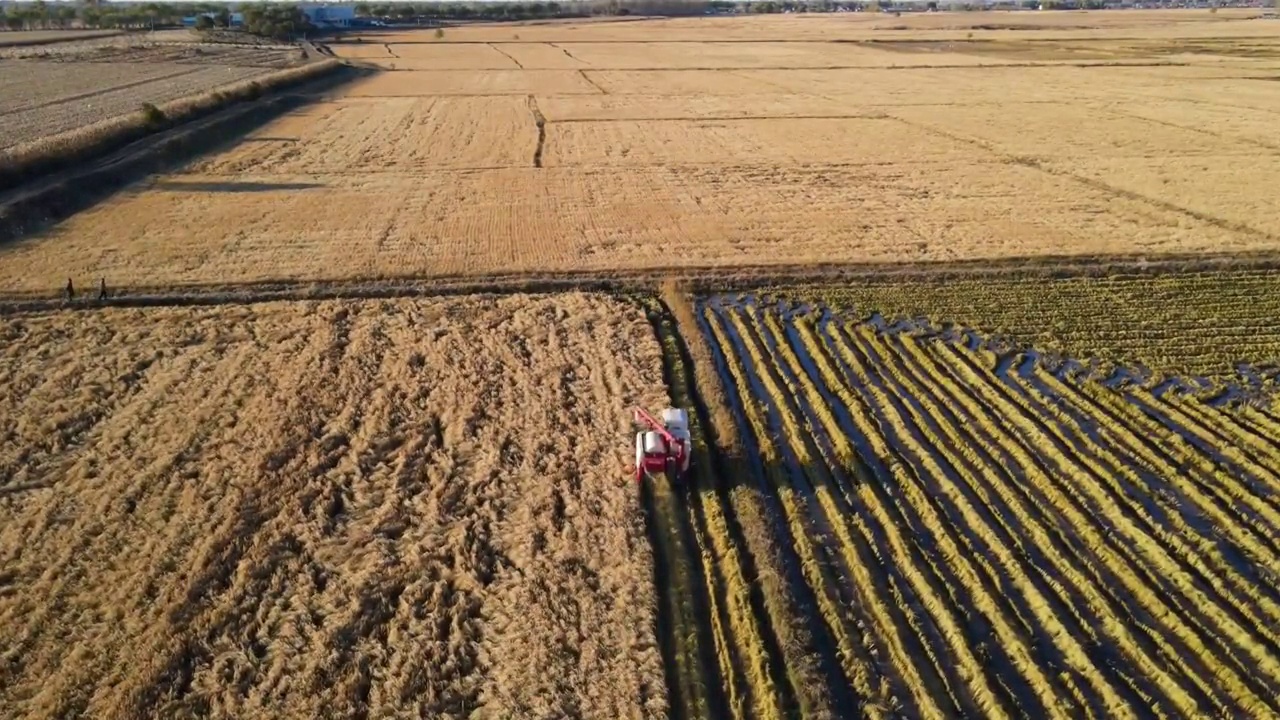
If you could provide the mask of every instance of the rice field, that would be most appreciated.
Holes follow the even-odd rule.
[[[691,368],[711,412],[710,426],[735,438],[736,450],[702,444],[689,494],[690,555],[703,558],[696,585],[712,618],[698,638],[712,658],[701,667],[710,690],[696,700],[722,705],[713,717],[1100,717],[1268,716],[1279,711],[1280,665],[1276,665],[1277,586],[1280,436],[1274,409],[1219,407],[1173,389],[1104,385],[1029,353],[998,353],[968,334],[930,332],[842,316],[819,306],[761,304],[749,298],[713,296],[675,313],[668,330],[678,325],[692,353],[668,343],[668,374],[676,397],[692,389]],[[749,577],[773,578],[755,589]]]
[[[633,482],[623,471],[629,455],[627,406],[661,401],[660,352],[642,313],[606,296],[570,294],[553,297],[474,297],[421,301],[285,303],[207,308],[118,309],[9,316],[0,323],[3,444],[0,448],[0,717],[353,717],[358,715],[661,718],[668,707],[658,644],[652,558]]]
[[[277,281],[305,282],[610,273],[769,273],[775,267],[1001,262],[1011,258],[1048,264],[1071,258],[1111,258],[1130,263],[1157,256],[1264,255],[1280,249],[1280,219],[1271,200],[1277,144],[1270,132],[1280,94],[1280,60],[1269,21],[1223,12],[887,16],[865,14],[474,26],[347,36],[330,44],[335,54],[372,71],[198,161],[141,181],[103,204],[0,249],[0,288],[12,295],[49,295],[71,278],[124,288],[171,289]]]
[[[1119,368],[1144,382],[1156,384],[1171,378],[1212,391],[1223,383],[1260,388],[1280,370],[1280,310],[1275,303],[1280,296],[1280,271],[1220,270],[1125,276],[1042,278],[987,278],[958,275],[929,278],[887,278],[840,286],[780,286],[763,292],[778,302],[818,302],[833,312],[867,321],[877,314],[889,324],[905,323],[926,330],[950,329],[980,332],[1014,348],[1023,347],[1064,360],[1087,364],[1093,375],[1102,380]]]
[[[1226,8],[1218,12],[874,14],[495,24],[349,35],[331,43],[336,55],[365,68],[234,142],[126,187],[103,202],[0,247],[0,717],[357,717],[807,720],[846,718],[1260,718],[1280,716],[1280,285],[1274,118],[1280,103],[1280,50],[1273,23]],[[127,48],[108,38],[86,42],[74,59],[0,59],[0,117],[36,119],[195,81],[216,68],[172,43]],[[694,463],[688,477],[633,480],[631,406],[690,411]],[[53,78],[44,96],[3,70],[21,63]],[[278,49],[246,47],[233,72],[258,72]],[[133,85],[108,78],[147,67]]]

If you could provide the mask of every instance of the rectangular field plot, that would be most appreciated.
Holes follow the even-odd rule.
[[[383,59],[392,57],[390,47],[387,43],[369,42],[367,43],[333,43],[328,45],[337,57],[357,59]]]
[[[1121,158],[1128,159],[1162,157],[1176,147],[1178,155],[1243,156],[1257,155],[1256,146],[1205,132],[1108,112],[1104,109],[1056,104],[987,105],[963,107],[923,105],[888,109],[891,116],[949,134],[975,139],[1002,152],[1017,155],[1031,155],[1070,161],[1098,158]]]
[[[308,106],[293,117],[287,117],[260,130],[240,144],[195,166],[199,173],[334,173],[375,172],[392,169],[531,167],[539,133],[527,100],[522,97],[442,97],[432,98],[381,98],[376,106],[343,102]]]
[[[1133,92],[1135,99],[1146,98],[1154,100],[1179,100],[1229,108],[1239,108],[1249,111],[1274,112],[1280,105],[1280,82],[1275,81],[1277,67],[1275,63],[1268,63],[1268,76],[1261,78],[1233,78],[1231,72],[1224,72],[1214,77],[1197,81],[1181,82],[1155,77],[1148,71],[1145,75],[1145,82],[1136,85]]]
[[[495,46],[486,44],[460,44],[444,45],[420,44],[393,44],[387,46],[393,62],[400,61],[412,64],[403,67],[414,69],[520,69],[514,61]]]
[[[640,43],[600,43],[582,42],[566,43],[561,46],[590,67],[601,70],[618,69],[723,69],[765,67],[824,67],[874,65],[884,61],[885,53],[859,45],[834,43],[781,42],[777,43],[727,42],[672,43],[659,41]]]
[[[420,71],[390,72],[379,74],[345,88],[342,96],[394,97],[399,96],[531,94],[597,94],[601,91],[574,70],[442,70],[438,71]]]
[[[295,279],[311,280],[536,272],[599,271],[870,262],[882,263],[987,258],[1217,251],[1224,247],[1271,248],[1269,237],[1246,233],[1026,167],[995,162],[967,164],[944,160],[901,164],[780,168],[765,166],[579,166],[470,171],[430,171],[341,174],[184,174],[159,177],[46,231],[0,248],[0,286],[11,291],[49,293],[65,285],[66,278],[106,278],[109,286],[158,286]]]
[[[607,94],[616,95],[630,94],[680,96],[725,95],[740,95],[782,93],[793,94],[806,92],[802,90],[792,91],[769,82],[752,78],[735,71],[723,70],[616,70],[583,70],[594,84]]]
[[[569,47],[548,43],[505,42],[500,45],[501,51],[515,60],[525,69],[576,69],[589,67],[589,64],[577,58],[570,52]]]
[[[1272,151],[1280,149],[1280,140],[1274,131],[1277,119],[1276,113],[1268,110],[1223,106],[1200,102],[1182,101],[1140,101],[1106,106],[1105,112],[1142,118],[1155,122],[1222,137],[1227,140],[1257,145]]]
[[[795,117],[818,116],[839,117],[877,114],[877,110],[858,107],[857,102],[810,95],[757,94],[753,95],[693,95],[679,96],[626,94],[622,95],[582,95],[539,98],[539,107],[548,121],[607,120],[646,120]]]
[[[32,61],[8,61],[3,64],[4,72],[0,74],[0,110],[5,115],[46,105],[97,94],[115,87],[137,85],[193,72],[196,68],[174,64],[137,64],[105,65]],[[33,86],[31,78],[39,78],[39,84]]]
[[[659,349],[639,308],[606,296],[570,294],[368,302],[297,302],[191,309],[118,310],[9,316],[0,323],[0,420],[8,433],[0,451],[0,643],[7,652],[0,698],[4,714],[23,718],[250,716],[293,718],[380,716],[516,718],[542,707],[548,715],[653,720],[668,716],[662,664],[657,646],[652,559],[633,482],[624,470],[631,457],[628,406],[664,404]]]
[[[1162,157],[1124,158],[1054,159],[1052,167],[1103,183],[1108,187],[1173,204],[1225,225],[1239,228],[1254,235],[1280,235],[1280,209],[1273,186],[1266,180],[1273,175],[1279,159],[1275,151],[1261,150],[1252,154],[1212,157],[1171,155]],[[1242,250],[1242,240],[1222,246],[1221,251]]]
[[[1177,392],[1154,393],[1136,386],[1114,389],[1027,356],[993,353],[977,340],[908,325],[899,329],[822,310],[713,297],[695,311],[726,392],[725,411],[740,429],[746,478],[764,497],[785,554],[794,555],[793,596],[809,597],[816,652],[834,669],[821,691],[796,687],[815,698],[855,696],[912,717],[1112,717],[1145,715],[1154,708],[1178,716],[1269,716],[1280,712],[1280,591],[1273,579],[1280,577],[1280,417],[1254,408],[1221,409]],[[713,516],[726,496],[703,492],[704,516]],[[717,568],[727,578],[742,570],[729,555]]]
[[[875,164],[902,161],[937,161],[949,157],[961,162],[985,159],[983,151],[951,140],[926,136],[893,120],[872,118],[801,119],[754,119],[742,120],[634,122],[630,121],[555,123],[548,126],[544,162],[546,166],[634,165],[716,165],[846,163]]]
[[[1115,68],[1099,68],[1095,74],[1083,73],[1080,68],[1039,67],[999,68],[796,69],[744,69],[734,73],[743,79],[775,88],[776,92],[848,96],[868,105],[964,105],[1018,103],[1051,101],[1068,103],[1075,98],[1084,99],[1121,91],[1125,85],[1109,81]],[[1124,83],[1136,85],[1142,81],[1128,77]]]

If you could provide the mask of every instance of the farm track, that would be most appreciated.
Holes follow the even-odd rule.
[[[814,600],[803,608],[813,632],[811,645],[829,705],[806,706],[804,688],[790,681],[802,717],[846,716],[850,709],[922,717],[1104,717],[1265,716],[1280,712],[1280,595],[1274,587],[1280,565],[1280,489],[1278,424],[1264,409],[1212,407],[1184,393],[1114,387],[1053,372],[1032,355],[1005,355],[907,327],[839,319],[823,309],[784,307],[714,296],[696,305],[697,336],[658,320],[673,401],[706,407],[687,379],[692,360],[679,344],[707,341],[714,370],[743,434],[758,492],[796,563],[793,591]],[[779,662],[767,641],[777,607],[730,599],[750,553],[719,522],[735,510],[704,484],[726,481],[718,450],[699,433],[697,460],[712,460],[691,480],[689,513],[712,608],[717,671],[729,698],[729,716],[761,712],[762,694],[750,674],[756,652]],[[741,608],[735,619],[717,608]]]
[[[286,278],[254,282],[157,285],[108,283],[112,292],[106,304],[122,307],[237,305],[294,300],[341,299],[386,299],[494,292],[559,292],[569,290],[650,291],[658,282],[674,278],[688,281],[693,287],[708,286],[721,291],[759,287],[763,284],[802,284],[801,290],[828,283],[832,286],[888,279],[905,283],[945,283],[988,284],[997,288],[1011,282],[1021,285],[1068,274],[1080,282],[1101,275],[1120,273],[1203,273],[1207,278],[1218,272],[1263,272],[1280,268],[1280,255],[1266,252],[1257,254],[1171,255],[1153,259],[1122,256],[1049,256],[941,262],[892,263],[756,264],[725,266],[687,264],[636,269],[493,273],[482,276],[459,274],[307,280]],[[0,313],[29,312],[68,308],[93,308],[99,305],[66,304],[61,297],[62,283],[43,291],[0,291]],[[0,207],[16,194],[0,195]]]

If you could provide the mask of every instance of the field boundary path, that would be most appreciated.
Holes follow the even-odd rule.
[[[1098,277],[1110,275],[1227,270],[1280,270],[1280,253],[1216,254],[1170,255],[1149,258],[1129,256],[1007,258],[962,262],[880,263],[830,263],[817,267],[810,264],[742,265],[730,267],[678,265],[634,270],[527,272],[486,275],[437,275],[335,280],[283,279],[272,281],[161,286],[115,284],[109,276],[71,278],[77,287],[95,287],[104,279],[110,294],[102,301],[81,295],[80,302],[68,303],[63,293],[65,282],[42,292],[14,292],[0,288],[0,314],[109,306],[135,307],[249,304],[293,300],[340,299],[382,299],[482,293],[545,293],[579,290],[648,292],[665,280],[685,282],[699,292],[729,292],[754,289],[773,283],[802,282],[806,285],[835,285],[870,279],[992,279],[1015,277]],[[4,196],[0,196],[0,218],[4,209]]]

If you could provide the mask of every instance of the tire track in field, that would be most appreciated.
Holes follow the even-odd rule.
[[[1194,531],[1178,525],[1174,517],[1157,508],[1133,468],[1141,464],[1135,458],[1123,456],[1107,442],[1082,432],[1068,418],[1055,418],[1057,422],[1046,422],[1045,427],[1053,429],[1057,438],[1069,444],[1068,454],[1098,482],[1083,486],[1097,500],[1099,509],[1114,508],[1118,513],[1117,531],[1126,533],[1137,545],[1162,548],[1162,553],[1147,553],[1147,558],[1168,568],[1160,577],[1152,577],[1153,587],[1161,587],[1177,609],[1210,645],[1217,645],[1247,684],[1253,685],[1264,698],[1270,692],[1251,677],[1247,661],[1237,657],[1238,652],[1250,652],[1257,638],[1244,641],[1238,630],[1255,624],[1256,620],[1242,616],[1249,611],[1230,590],[1229,577],[1217,577],[1205,564],[1193,542],[1185,538],[1194,537]],[[1052,418],[1057,414],[1037,397],[1023,392],[1029,407],[1044,417]],[[1172,530],[1158,521],[1161,514],[1175,526]],[[1219,636],[1224,627],[1232,635],[1231,641]],[[1254,662],[1267,662],[1254,652]],[[1275,640],[1264,640],[1274,649]],[[1207,603],[1198,600],[1197,596],[1212,601]]]
[[[679,564],[678,575],[684,579],[680,591],[690,604],[691,613],[673,617],[676,622],[670,631],[697,646],[684,654],[696,656],[698,683],[683,682],[676,685],[684,695],[678,707],[696,709],[710,717],[727,717],[726,681],[732,681],[732,677],[722,677],[717,660],[717,645],[723,645],[731,655],[727,662],[732,673],[742,666],[733,638],[717,637],[712,628],[723,626],[712,621],[712,606],[723,606],[723,596],[711,597],[705,580],[711,571],[705,565],[710,552],[703,538],[702,528],[694,528],[686,496],[686,489],[674,476],[643,481],[653,496],[659,500],[654,509],[658,526],[666,526],[666,532],[678,534],[679,540],[672,557],[668,558],[668,567]],[[666,351],[667,342],[663,342],[663,380],[669,394],[674,394],[675,384],[673,361]],[[660,340],[672,340],[672,331],[668,320],[659,317],[654,330]],[[682,671],[686,677],[691,677],[690,668]],[[687,720],[693,720],[693,713],[687,713]],[[686,657],[676,661],[685,662],[692,658]],[[671,593],[670,585],[664,591]]]
[[[1166,518],[1194,543],[1198,540],[1201,557],[1218,569],[1210,584],[1221,592],[1250,598],[1256,612],[1271,615],[1270,627],[1280,627],[1280,593],[1267,578],[1280,576],[1280,564],[1275,559],[1280,550],[1273,542],[1273,531],[1267,528],[1258,529],[1256,516],[1243,517],[1235,513],[1232,500],[1221,496],[1224,487],[1233,487],[1237,483],[1215,476],[1215,470],[1206,460],[1175,444],[1167,445],[1151,441],[1161,433],[1159,426],[1134,410],[1127,418],[1117,415],[1092,393],[1053,377],[1040,367],[1017,379],[1048,401],[1057,404],[1085,432],[1104,433],[1115,448],[1149,467],[1167,482],[1148,490],[1158,503],[1168,508]],[[1091,421],[1085,413],[1091,413],[1103,423]],[[1271,632],[1269,643],[1277,643],[1275,634]]]
[[[853,565],[862,562],[864,546],[846,521],[850,513],[849,494],[850,481],[834,458],[834,448],[830,436],[823,432],[813,410],[824,400],[811,395],[813,386],[799,382],[800,365],[786,343],[781,341],[774,327],[765,323],[771,316],[749,304],[734,313],[743,318],[747,336],[760,348],[766,365],[778,372],[773,387],[783,390],[774,406],[782,413],[796,453],[803,453],[801,467],[810,495],[816,502],[813,507],[823,541],[819,546],[834,569],[834,590],[841,605],[852,608],[860,604],[856,595]],[[861,694],[869,696],[883,695],[883,671],[877,667],[869,650],[865,627],[845,618],[829,617],[839,648],[839,654],[847,677]],[[813,435],[810,439],[793,435],[794,425],[784,418],[800,418]],[[775,385],[779,378],[783,385]]]
[[[977,568],[963,559],[967,554],[957,548],[958,533],[937,507],[929,502],[930,492],[923,482],[926,474],[935,475],[938,482],[945,481],[948,474],[937,462],[922,439],[920,429],[907,423],[904,399],[893,392],[886,374],[868,369],[880,367],[880,361],[863,342],[846,334],[844,329],[837,326],[832,331],[836,350],[862,388],[861,396],[869,417],[876,419],[876,430],[887,451],[900,460],[898,467],[910,470],[895,473],[896,484],[905,491],[897,499],[897,519],[913,537],[929,538],[930,544],[919,548],[920,557],[927,563],[931,554],[944,562],[935,562],[936,592],[949,599],[954,616],[951,623],[965,634],[966,643],[951,640],[952,654],[962,663],[981,668],[983,680],[969,679],[970,690],[977,698],[983,693],[992,693],[1004,703],[1004,712],[1015,716],[1039,705],[1026,682],[1014,668],[1014,661],[1008,650],[1016,647],[1016,637],[1012,632],[999,630],[1001,613],[995,601],[999,594],[985,590]],[[970,603],[959,595],[963,594],[978,604],[965,612]],[[1052,704],[1038,711],[1043,714]]]
[[[1053,562],[1049,566],[1070,582],[1084,600],[1088,611],[1098,620],[1099,633],[1114,636],[1116,645],[1129,661],[1152,676],[1153,688],[1135,686],[1135,691],[1152,700],[1139,705],[1152,705],[1157,710],[1167,705],[1186,711],[1181,703],[1185,693],[1176,679],[1167,676],[1162,666],[1168,659],[1156,636],[1148,632],[1131,633],[1126,624],[1145,617],[1141,610],[1135,611],[1129,596],[1113,589],[1120,586],[1110,565],[1101,567],[1092,559],[1094,554],[1069,521],[1054,513],[1062,499],[1049,482],[1049,470],[1035,453],[1035,448],[1025,444],[1004,419],[1008,414],[994,403],[979,385],[962,378],[950,364],[944,349],[935,344],[917,356],[920,363],[951,388],[950,396],[962,406],[991,441],[990,452],[999,457],[1001,464],[1015,471],[1015,480],[1008,485],[993,484],[1007,506],[1022,509],[1018,516]],[[1158,693],[1166,693],[1168,699],[1162,706]]]
[[[683,512],[691,512],[693,537],[700,556],[711,560],[701,564],[710,592],[715,652],[719,663],[723,692],[718,697],[726,717],[780,718],[787,709],[795,707],[795,698],[782,673],[784,662],[780,647],[767,630],[767,617],[760,594],[747,591],[756,574],[729,502],[720,491],[718,474],[723,469],[708,437],[710,427],[705,405],[695,386],[693,361],[678,320],[665,301],[660,301],[654,322],[663,348],[664,374],[674,406],[689,409],[690,428],[694,443],[691,471],[680,491]]]

